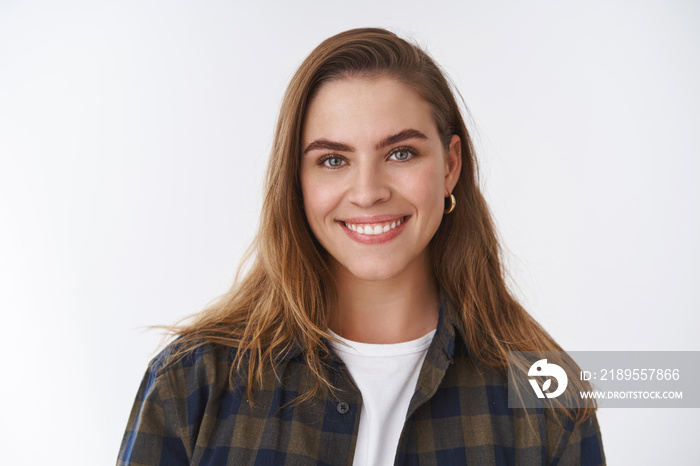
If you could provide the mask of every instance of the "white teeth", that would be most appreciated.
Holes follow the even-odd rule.
[[[345,223],[346,227],[360,234],[368,235],[372,236],[382,234],[391,230],[395,228],[403,223],[403,219],[397,220],[399,221],[394,221],[390,224],[383,225],[377,225],[373,226],[368,224],[362,225],[355,224]]]

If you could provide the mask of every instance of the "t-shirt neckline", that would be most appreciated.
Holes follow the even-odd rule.
[[[328,333],[342,342],[342,344],[332,340],[329,342],[334,349],[340,352],[362,356],[374,357],[395,356],[405,355],[417,353],[426,350],[430,345],[435,334],[436,328],[423,336],[413,340],[403,342],[388,344],[377,344],[357,342],[347,339],[338,335],[331,330],[327,329]]]

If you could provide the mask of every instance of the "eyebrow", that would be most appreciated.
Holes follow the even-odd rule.
[[[395,134],[386,137],[374,146],[378,150],[405,140],[414,138],[426,140],[429,138],[420,131],[413,129],[405,129]],[[356,149],[346,143],[331,141],[324,138],[316,140],[309,144],[303,152],[305,156],[309,151],[321,149],[336,151],[352,152]]]

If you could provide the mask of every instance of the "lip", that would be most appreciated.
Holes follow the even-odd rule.
[[[379,223],[396,220],[397,221],[401,219],[410,216],[404,215],[379,215],[375,216],[369,216],[357,217],[341,219],[337,221],[355,224],[364,224]]]
[[[352,239],[363,244],[381,244],[392,240],[402,233],[406,225],[410,220],[412,216],[376,216],[372,217],[358,217],[341,221],[338,221],[338,223],[345,233]],[[355,232],[347,227],[344,222],[353,223],[377,223],[403,219],[405,220],[398,226],[393,229],[378,235],[366,235]]]

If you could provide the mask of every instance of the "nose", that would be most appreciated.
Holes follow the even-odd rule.
[[[356,165],[356,169],[353,175],[349,181],[351,185],[348,194],[348,200],[352,203],[360,207],[369,207],[387,200],[391,197],[391,192],[387,178],[380,167],[369,163],[360,164]]]

